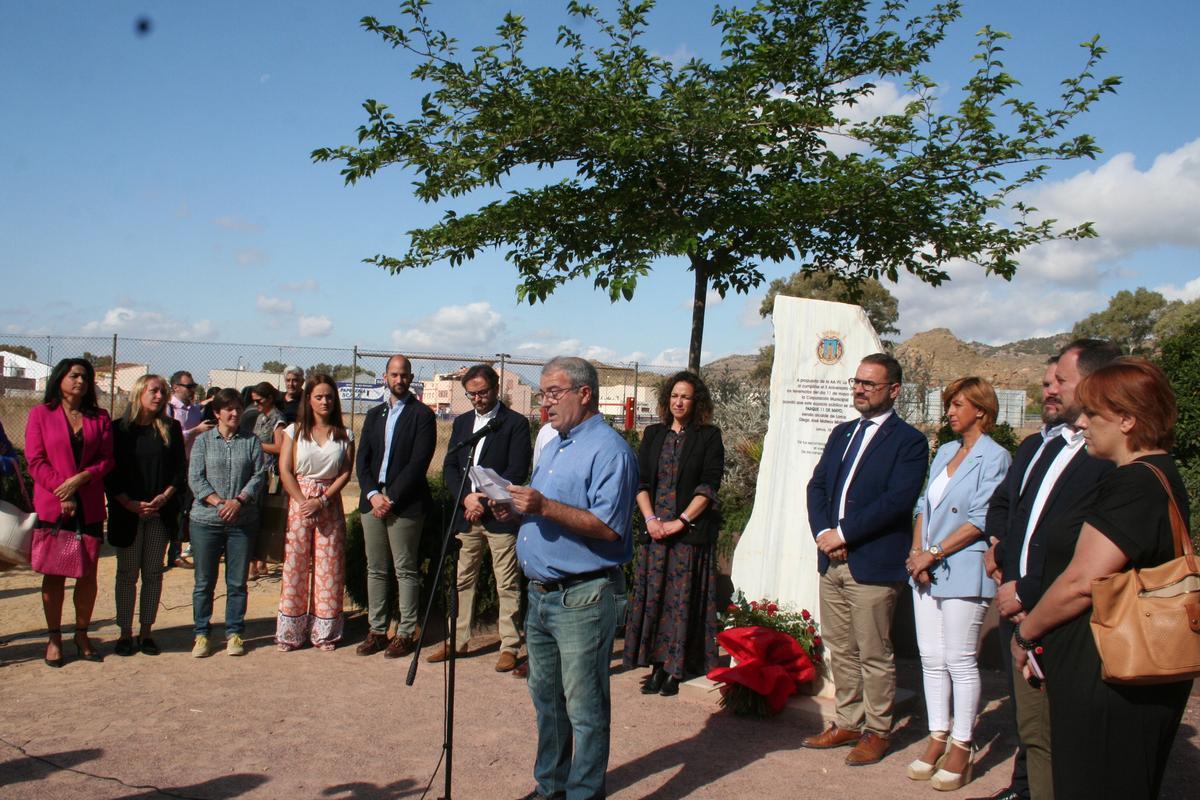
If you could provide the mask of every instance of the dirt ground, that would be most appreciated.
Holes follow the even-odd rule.
[[[38,592],[41,577],[25,569],[0,572],[0,798],[359,798],[378,800],[420,797],[438,761],[442,734],[443,668],[422,663],[413,687],[403,685],[409,662],[357,657],[352,648],[366,633],[365,619],[357,613],[347,626],[346,645],[331,654],[310,649],[280,654],[272,644],[278,580],[264,580],[252,585],[247,620],[248,656],[238,659],[219,653],[204,661],[190,658],[190,571],[167,572],[156,634],[162,656],[115,657],[112,579],[116,561],[107,551],[102,560],[93,636],[107,657],[101,665],[76,660],[69,644],[67,666],[57,671],[43,665],[44,627]],[[851,770],[841,763],[846,751],[807,751],[799,742],[818,725],[792,713],[770,721],[739,719],[717,709],[716,704],[639,694],[638,683],[645,671],[619,671],[619,641],[614,655],[612,748],[608,784],[611,798],[659,798],[930,797],[938,794],[927,785],[907,781],[903,768],[916,756],[924,725],[918,713],[902,717],[896,736],[898,747],[879,765]],[[495,636],[481,633],[471,643],[482,651],[459,662],[453,796],[494,800],[521,797],[533,787],[534,717],[524,680],[494,672]],[[978,726],[980,753],[975,782],[952,796],[987,795],[1006,784],[1014,741],[1001,703],[998,673],[985,673],[985,709]],[[1174,750],[1164,798],[1193,798],[1200,779],[1200,694],[1194,694]],[[919,690],[919,669],[914,662],[901,663],[900,684]],[[223,595],[214,611],[214,639],[220,640]],[[439,773],[428,796],[441,796],[443,783]],[[68,632],[73,615],[63,614]]]

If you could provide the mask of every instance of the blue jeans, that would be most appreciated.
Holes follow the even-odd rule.
[[[609,670],[616,623],[616,597],[624,595],[624,578],[619,568],[604,576],[572,585],[565,589],[543,593],[531,583],[528,592],[528,611],[526,617],[526,639],[529,669],[528,686],[537,717],[538,739],[534,775],[539,793],[546,796],[565,791],[567,800],[593,800],[606,797],[605,779],[610,747],[610,691]]]
[[[214,526],[191,521],[191,534],[195,579],[193,597],[194,636],[209,636],[215,586],[221,554],[225,555],[226,600],[225,619],[226,636],[244,632],[244,619],[247,603],[247,572],[256,532],[253,528],[233,526]]]

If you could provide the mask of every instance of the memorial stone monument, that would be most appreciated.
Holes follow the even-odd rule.
[[[862,358],[883,348],[864,311],[856,305],[780,296],[774,302],[775,351],[770,388],[769,423],[762,454],[752,515],[735,551],[732,566],[732,583],[750,599],[770,598],[797,610],[803,608],[818,615],[818,592],[817,551],[807,518],[806,487],[832,429],[840,422],[856,417],[849,382]]]

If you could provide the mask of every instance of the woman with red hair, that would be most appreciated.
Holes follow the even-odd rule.
[[[1164,474],[1186,522],[1189,511],[1188,497],[1170,450],[1177,413],[1175,398],[1161,369],[1144,359],[1123,358],[1088,375],[1075,392],[1083,410],[1076,423],[1083,431],[1090,455],[1115,462],[1117,466],[1082,503],[1086,504],[1074,525],[1061,525],[1047,532],[1044,580],[1048,586],[1040,601],[1016,628],[1012,648],[1017,669],[1033,674],[1028,652],[1038,646],[1043,648],[1037,658],[1045,674],[1049,705],[1054,792],[1056,799],[1105,797],[1150,798],[1158,796],[1167,761],[1193,681],[1139,686],[1109,684],[1102,679],[1101,663],[1090,628],[1092,581],[1126,569],[1156,567],[1176,557],[1169,514],[1169,497],[1154,471]]]

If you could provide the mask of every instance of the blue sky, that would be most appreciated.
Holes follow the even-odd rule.
[[[75,3],[0,1],[0,275],[0,334],[118,334],[154,338],[390,348],[420,352],[510,353],[533,356],[569,351],[609,360],[676,363],[686,358],[691,284],[682,260],[664,260],[630,303],[611,304],[586,281],[567,286],[541,306],[516,305],[515,271],[493,252],[453,271],[448,265],[394,276],[359,262],[366,255],[403,252],[406,230],[439,218],[442,210],[411,198],[411,176],[393,167],[354,187],[343,187],[335,165],[312,165],[308,155],[315,147],[351,143],[367,97],[387,102],[401,119],[411,116],[421,90],[407,78],[413,61],[357,26],[364,13],[399,22],[398,3],[338,2]],[[1082,245],[1055,244],[1029,252],[1011,285],[966,264],[952,267],[953,282],[936,290],[906,279],[897,286],[903,335],[948,326],[961,338],[998,342],[1058,331],[1103,306],[1116,290],[1144,285],[1181,299],[1200,297],[1200,64],[1193,36],[1200,27],[1200,2],[1172,0],[1150,4],[1010,1],[966,3],[967,12],[928,70],[939,83],[954,87],[968,74],[975,31],[985,23],[1014,34],[1004,60],[1029,95],[1045,99],[1083,60],[1077,44],[1098,32],[1109,52],[1099,71],[1124,77],[1118,94],[1106,97],[1079,127],[1095,135],[1105,152],[1094,162],[1058,165],[1028,199],[1063,221],[1095,220],[1102,238]],[[474,1],[434,3],[433,14],[465,44],[482,41],[507,9],[528,15],[531,57],[550,52],[563,2]],[[765,286],[748,297],[734,294],[708,308],[706,358],[753,351],[770,340],[771,326],[756,315]],[[665,56],[712,55],[717,39],[707,24],[710,4],[671,0],[655,10],[649,44]],[[903,100],[896,87],[883,85],[878,108]],[[149,36],[136,36],[134,21],[145,13],[153,24]],[[795,265],[767,265],[768,278],[786,276]]]

